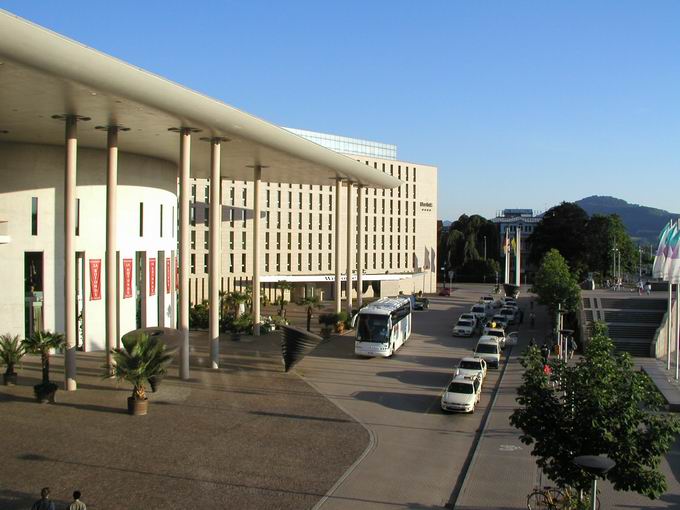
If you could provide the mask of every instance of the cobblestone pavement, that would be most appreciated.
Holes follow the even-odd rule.
[[[32,387],[40,376],[39,360],[28,356],[19,371],[19,387],[0,386],[0,510],[27,509],[38,496],[41,487],[50,486],[55,501],[65,504],[74,488],[81,490],[89,509],[111,510],[231,508],[248,509],[276,508],[295,509],[312,507],[367,447],[369,437],[367,431],[294,374],[283,374],[278,334],[256,339],[244,337],[242,342],[222,341],[221,370],[207,370],[206,334],[192,334],[192,380],[178,381],[174,367],[157,394],[151,394],[148,417],[133,417],[125,414],[128,386],[100,378],[103,354],[78,354],[78,392],[58,391],[55,405],[40,405],[33,400]],[[63,381],[63,357],[53,356],[52,380]]]

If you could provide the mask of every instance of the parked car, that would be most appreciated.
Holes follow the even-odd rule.
[[[481,336],[474,350],[474,356],[484,359],[489,367],[498,368],[500,363],[501,348],[496,337],[490,336]]]
[[[504,306],[510,304],[518,305],[517,304],[517,302],[515,298],[507,296],[506,296],[501,299],[501,304]]]
[[[503,329],[507,329],[509,321],[508,317],[504,315],[498,314],[494,314],[489,321],[490,324],[496,323],[497,327],[502,327]]]
[[[499,314],[507,317],[508,319],[508,325],[512,325],[517,323],[517,310],[513,308],[509,307],[503,307],[499,312]]]
[[[454,326],[452,330],[452,336],[473,336],[475,328],[475,323],[469,320],[459,319],[457,323]]]
[[[468,377],[461,375],[454,376],[443,394],[441,398],[441,407],[443,411],[468,412],[473,413],[477,404],[480,400],[482,383],[480,377]]]
[[[482,383],[486,376],[487,368],[487,364],[482,358],[474,357],[463,357],[460,361],[457,367],[454,371],[454,376],[462,375],[465,376],[480,376]]]
[[[471,309],[470,312],[475,315],[478,320],[485,319],[489,314],[489,306],[484,304],[474,304]]]
[[[460,315],[459,320],[469,320],[473,322],[476,329],[477,325],[478,327],[478,322],[476,317],[474,314],[467,312],[469,313],[464,313]]]
[[[489,304],[492,308],[496,308],[500,306],[500,303],[492,297],[490,296],[482,296],[484,297],[480,298],[480,303]]]
[[[492,327],[488,325],[482,330],[482,336],[491,336],[497,338],[499,345],[501,349],[505,349],[506,340],[506,336],[504,328]]]

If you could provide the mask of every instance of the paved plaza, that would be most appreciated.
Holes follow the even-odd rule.
[[[432,297],[430,310],[414,313],[413,337],[390,359],[354,357],[352,333],[335,337],[316,348],[289,374],[282,373],[279,336],[245,337],[239,342],[222,339],[220,371],[209,370],[205,332],[192,332],[192,380],[179,381],[175,366],[157,394],[151,394],[148,417],[132,417],[125,414],[129,387],[101,378],[102,354],[78,354],[79,391],[70,394],[60,389],[55,406],[35,404],[31,389],[40,376],[39,359],[29,355],[21,365],[19,387],[0,387],[0,426],[6,439],[0,452],[0,510],[28,509],[43,486],[49,485],[57,502],[65,505],[72,490],[80,489],[90,509],[221,508],[342,509],[447,508],[474,509],[526,509],[526,496],[538,484],[548,484],[508,419],[515,406],[515,390],[521,382],[519,355],[533,336],[539,344],[548,330],[547,315],[536,305],[537,325],[520,325],[520,344],[506,351],[508,364],[489,372],[478,409],[471,415],[443,414],[439,408],[439,398],[458,360],[471,352],[477,338],[453,338],[449,332],[457,316],[491,288],[487,285],[462,285],[449,297]],[[661,463],[669,483],[669,491],[655,502],[634,494],[614,492],[609,484],[602,484],[602,508],[680,508],[680,443]],[[54,355],[52,379],[63,380],[63,359]],[[522,295],[520,305],[527,311],[532,296]]]

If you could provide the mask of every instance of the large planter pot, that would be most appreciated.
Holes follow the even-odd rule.
[[[41,403],[55,403],[55,395],[58,388],[56,384],[52,383],[42,384],[42,383],[34,386],[34,393],[38,402]]]
[[[17,373],[13,372],[11,373],[4,373],[3,376],[3,384],[7,386],[13,386],[17,384]]]
[[[148,399],[137,399],[133,397],[128,397],[128,413],[134,416],[143,416],[147,414],[148,408]]]
[[[160,376],[153,376],[148,379],[151,389],[153,393],[157,392],[163,378]]]

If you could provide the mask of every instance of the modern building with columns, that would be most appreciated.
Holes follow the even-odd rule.
[[[191,259],[192,177],[224,182],[221,199],[218,186],[209,191],[209,218],[228,220],[231,208],[223,205],[225,192],[238,183],[251,190],[239,221],[249,223],[245,231],[251,247],[244,256],[253,282],[255,317],[259,315],[259,283],[267,272],[266,245],[272,222],[280,220],[266,204],[273,190],[325,189],[321,199],[339,203],[349,187],[381,200],[383,190],[401,189],[399,175],[336,152],[227,105],[104,54],[0,10],[0,242],[0,280],[5,284],[0,297],[0,332],[25,336],[38,327],[65,333],[65,388],[77,389],[76,349],[107,351],[118,344],[121,335],[137,327],[176,325],[181,334],[180,377],[189,378],[188,318]],[[208,231],[208,301],[216,302],[224,271],[217,266],[229,256],[230,243],[222,240],[223,228]],[[208,339],[214,368],[218,368],[219,355],[217,309],[214,305]],[[345,218],[360,218],[351,202],[346,210],[334,209],[334,229],[345,227]],[[327,263],[328,252],[340,257],[340,237],[336,238],[331,250],[323,238],[323,263]],[[327,210],[314,211],[316,221],[328,222]],[[338,277],[342,262],[338,258],[333,269]],[[320,250],[315,246],[311,257],[317,258]]]
[[[400,186],[392,189],[362,188],[362,204],[358,204],[359,187],[352,186],[350,214],[354,235],[351,250],[354,286],[351,298],[358,299],[357,264],[363,268],[362,296],[367,297],[395,296],[399,293],[436,292],[436,255],[437,167],[398,160],[396,145],[288,128],[293,133],[352,158],[370,168],[400,179]],[[299,298],[312,291],[329,300],[335,299],[335,239],[338,234],[340,241],[339,261],[342,281],[346,281],[348,256],[347,235],[348,188],[345,184],[338,203],[335,196],[336,186],[330,182],[324,185],[309,185],[285,183],[268,183],[263,185],[263,290],[271,300],[277,295],[277,283],[284,281],[291,283],[293,298]],[[252,261],[249,255],[252,239],[252,223],[249,219],[253,198],[253,185],[249,182],[226,179],[222,181],[222,249],[220,289],[224,291],[240,290],[251,285]],[[210,181],[196,177],[192,183],[190,295],[192,304],[208,299]],[[336,228],[335,211],[340,212],[340,227]],[[347,297],[343,284],[342,299]]]

